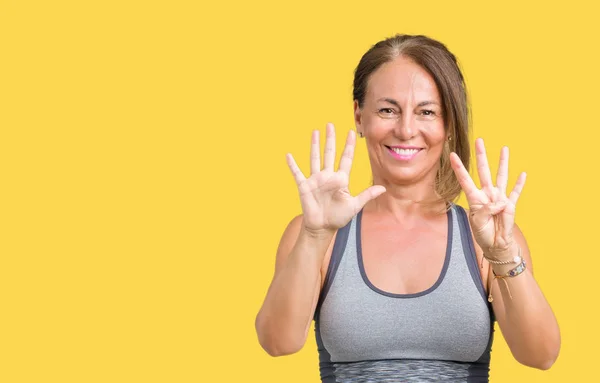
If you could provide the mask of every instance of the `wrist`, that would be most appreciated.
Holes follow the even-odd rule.
[[[491,266],[496,275],[504,275],[523,262],[521,248],[515,243],[501,249],[497,248],[484,253],[484,256]]]
[[[519,245],[515,242],[511,242],[505,246],[499,247],[490,247],[484,250],[484,256],[491,259],[501,261],[505,261],[513,259],[515,256],[519,255]]]
[[[503,276],[505,275],[515,268],[519,264],[513,263],[512,264],[504,265],[491,265],[494,275],[499,276]]]
[[[498,279],[503,281],[505,285],[510,299],[512,299],[512,296],[507,279],[513,278],[523,273],[527,268],[525,260],[521,257],[521,250],[519,246],[519,255],[515,257],[514,262],[519,262],[514,268],[511,264],[508,268],[506,264],[492,264],[492,267],[494,275],[494,279]],[[489,302],[493,302],[493,299],[491,290],[490,288],[488,299]]]
[[[323,241],[330,241],[335,234],[336,230],[324,229],[314,229],[303,226],[300,235],[304,237],[312,240]]]

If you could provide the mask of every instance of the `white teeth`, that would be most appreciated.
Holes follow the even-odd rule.
[[[411,155],[416,153],[417,151],[418,153],[418,149],[408,149],[392,148],[393,151],[398,154],[403,155]]]

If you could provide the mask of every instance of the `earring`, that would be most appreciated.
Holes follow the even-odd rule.
[[[363,132],[359,132],[360,137],[363,138],[364,136]]]
[[[450,136],[448,136],[447,140],[449,143],[452,139],[452,137]]]

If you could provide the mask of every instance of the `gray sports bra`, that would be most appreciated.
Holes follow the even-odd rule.
[[[488,302],[480,275],[466,213],[460,206],[452,205],[448,212],[448,240],[444,265],[437,281],[427,290],[413,294],[394,294],[379,289],[370,282],[364,270],[361,248],[361,225],[362,211],[338,232],[325,281],[315,313],[315,330],[320,362],[320,374],[323,383],[400,382],[488,382],[491,345],[493,340],[494,320],[491,304]]]

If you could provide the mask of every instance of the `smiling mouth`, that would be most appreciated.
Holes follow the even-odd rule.
[[[393,148],[388,146],[386,146],[388,149],[399,155],[404,156],[411,156],[423,149],[412,148],[410,149],[397,148]]]

